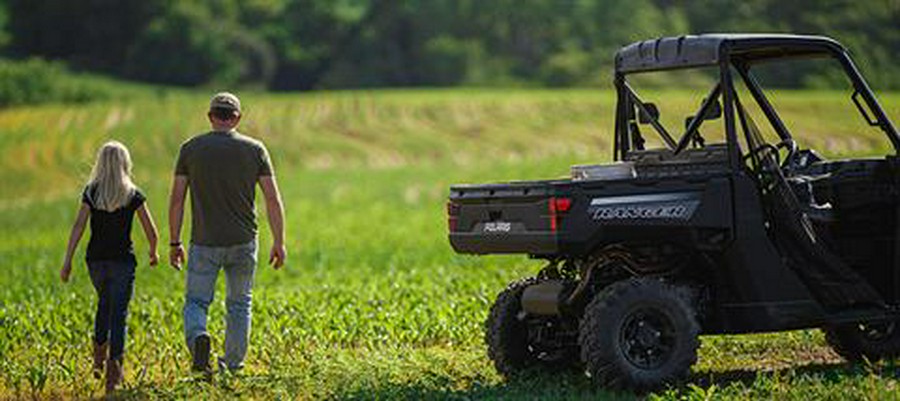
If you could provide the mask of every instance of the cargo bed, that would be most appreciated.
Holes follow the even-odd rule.
[[[568,180],[546,180],[544,181],[523,181],[506,183],[479,185],[460,185],[452,186],[448,204],[449,225],[450,229],[449,239],[452,246],[456,252],[474,254],[505,253],[523,253],[535,255],[551,254],[558,251],[557,218],[555,199],[556,185],[568,183]]]

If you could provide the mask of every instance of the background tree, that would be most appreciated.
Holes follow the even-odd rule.
[[[161,0],[7,0],[9,19],[9,32],[12,37],[9,52],[15,56],[37,55],[67,61],[74,67],[116,74],[121,72],[126,56],[138,35],[153,18],[175,3]]]
[[[36,56],[67,62],[70,67],[150,82],[188,86],[212,84],[253,86],[279,90],[401,86],[486,85],[530,85],[567,86],[608,84],[613,52],[621,46],[643,38],[709,32],[782,32],[829,35],[850,47],[871,82],[878,88],[900,89],[900,75],[895,73],[900,51],[900,0],[799,0],[787,2],[774,0],[395,0],[0,0],[0,47],[8,57],[21,58]],[[833,85],[833,76],[813,69],[813,73],[783,72],[773,78],[780,86],[817,87]]]

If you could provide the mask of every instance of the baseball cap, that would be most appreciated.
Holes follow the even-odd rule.
[[[239,113],[241,112],[241,108],[240,101],[237,96],[229,92],[219,92],[212,97],[210,101],[210,109],[216,108],[220,108],[233,110]]]

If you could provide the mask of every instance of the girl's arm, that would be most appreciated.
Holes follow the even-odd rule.
[[[158,236],[156,228],[150,212],[145,203],[144,202],[137,210],[141,224],[149,244],[149,262],[150,266],[156,266],[158,262],[158,255],[157,248]]]
[[[87,221],[90,214],[90,208],[87,204],[82,203],[77,215],[71,231],[63,266],[60,272],[60,277],[63,282],[68,282],[72,267],[72,260],[74,253],[81,238]]]

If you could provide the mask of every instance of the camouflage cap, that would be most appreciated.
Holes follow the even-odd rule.
[[[210,103],[210,109],[216,108],[220,108],[233,110],[239,113],[241,112],[241,108],[240,101],[237,96],[231,93],[227,92],[219,92],[212,97]]]

